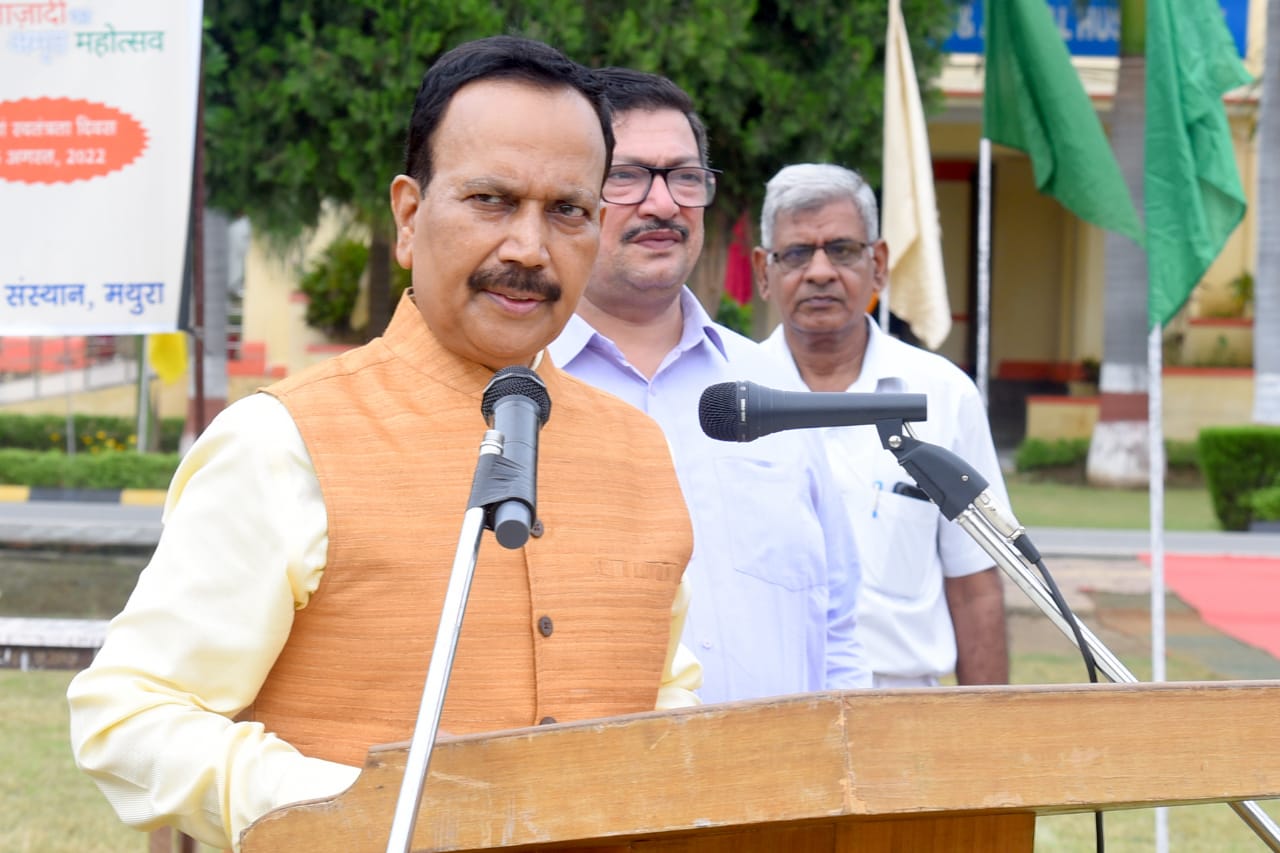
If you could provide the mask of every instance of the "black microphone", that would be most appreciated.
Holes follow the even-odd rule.
[[[917,421],[927,419],[927,395],[915,393],[875,393],[780,391],[742,380],[715,384],[704,389],[699,404],[699,420],[705,434],[716,440],[747,442],[781,430],[871,424],[886,420]]]
[[[503,435],[502,458],[512,464],[503,466],[510,476],[507,493],[514,496],[498,503],[492,514],[492,527],[499,543],[509,549],[521,547],[528,539],[531,523],[536,516],[536,477],[538,432],[550,416],[551,403],[548,392],[542,379],[530,367],[512,366],[498,370],[484,391],[481,410],[487,424]]]

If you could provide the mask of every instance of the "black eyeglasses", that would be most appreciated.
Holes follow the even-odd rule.
[[[807,267],[818,250],[822,250],[829,261],[834,265],[848,268],[853,267],[872,244],[867,242],[847,239],[838,239],[818,245],[800,244],[789,246],[780,251],[769,253],[768,257],[787,271],[796,271]]]
[[[602,199],[608,203],[631,205],[642,203],[648,196],[655,176],[662,177],[673,200],[682,207],[700,208],[709,206],[714,199],[716,187],[716,175],[723,173],[719,170],[701,167],[683,166],[662,168],[636,164],[617,164],[610,169],[605,180],[602,192]]]

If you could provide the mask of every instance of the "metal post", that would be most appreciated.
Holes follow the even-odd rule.
[[[984,404],[989,404],[989,352],[990,298],[991,147],[988,139],[982,138],[980,142],[979,155],[977,259],[977,271],[975,316],[976,328],[975,380]]]
[[[406,766],[386,848],[387,853],[410,853],[413,835],[434,744],[437,736],[448,683],[460,633],[467,600],[476,565],[481,538],[485,528],[485,507],[473,506],[465,513],[426,678],[420,708],[406,761]],[[503,437],[499,431],[487,430],[481,444],[480,455],[502,454]]]
[[[75,454],[75,431],[74,410],[70,378],[71,365],[70,348],[70,338],[64,335],[64,385],[66,410],[65,417],[66,450],[68,457]]]
[[[150,418],[149,367],[147,349],[147,339],[145,335],[140,335],[136,337],[137,345],[137,363],[138,367],[137,390],[136,451],[140,453],[145,452],[148,445],[148,430]]]

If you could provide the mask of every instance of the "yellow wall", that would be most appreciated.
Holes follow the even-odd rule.
[[[957,364],[967,364],[966,342],[970,324],[968,301],[972,263],[969,248],[973,240],[971,216],[972,192],[970,183],[959,181],[942,181],[935,184],[943,246],[943,256],[950,310],[953,318],[951,331],[937,351]]]
[[[1104,250],[1106,232],[1087,223],[1067,217],[1069,225],[1074,223],[1076,249],[1074,275],[1066,284],[1070,285],[1069,302],[1070,310],[1064,341],[1068,346],[1061,352],[1059,360],[1076,362],[1089,357],[1100,362],[1103,354],[1103,314],[1105,273]]]
[[[298,283],[307,268],[307,263],[350,226],[336,215],[327,214],[313,234],[295,245],[283,249],[272,246],[259,239],[253,239],[245,264],[244,339],[265,342],[268,367],[282,366],[291,373],[315,361],[315,355],[307,347],[329,343],[324,335],[305,324],[306,302],[299,298]]]
[[[1202,427],[1211,426],[1246,424],[1252,422],[1254,380],[1252,371],[1244,369],[1201,370],[1187,369],[1167,369],[1162,379],[1164,431],[1166,438],[1181,440],[1194,440]]]
[[[1239,369],[1172,369],[1165,370],[1162,379],[1162,401],[1163,433],[1168,440],[1193,441],[1204,427],[1251,423],[1254,383],[1252,371]],[[1097,397],[1055,398],[1030,397],[1027,403],[1027,437],[1051,440],[1062,438],[1090,438],[1097,415]],[[1212,400],[1212,405],[1206,405],[1206,400]]]
[[[1024,157],[1001,154],[993,157],[993,183],[991,300],[992,304],[991,367],[996,375],[1003,360],[1054,360],[1059,349],[1060,294],[1064,285],[1062,271],[1068,253],[1064,212],[1057,202],[1039,193],[1035,187],[1029,160]]]
[[[1032,397],[1027,400],[1027,437],[1051,441],[1062,439],[1090,438],[1097,418],[1098,401],[1096,397]]]

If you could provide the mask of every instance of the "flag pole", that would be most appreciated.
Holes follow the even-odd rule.
[[[1166,662],[1164,510],[1164,485],[1163,474],[1165,466],[1162,415],[1162,329],[1157,323],[1150,331],[1148,341],[1149,504],[1150,510],[1151,587],[1150,594],[1152,683],[1160,683],[1166,681]],[[1158,853],[1166,853],[1169,849],[1168,810],[1165,806],[1154,809],[1155,827],[1155,848]]]
[[[984,405],[988,404],[990,284],[990,240],[991,146],[989,138],[981,137],[979,145],[977,248],[977,270],[975,318],[976,332],[974,377]]]

